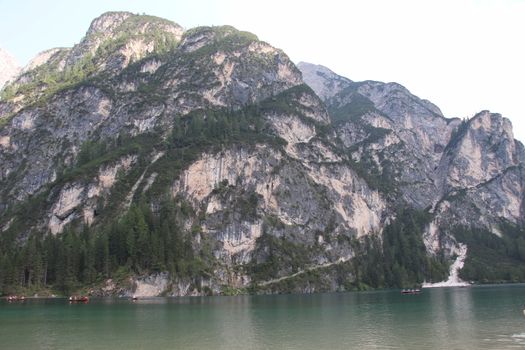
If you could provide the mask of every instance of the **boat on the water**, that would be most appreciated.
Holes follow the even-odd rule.
[[[417,288],[415,289],[403,289],[401,290],[401,294],[410,294],[408,295],[415,294],[419,294],[421,293],[421,289]]]
[[[20,301],[25,301],[25,296],[11,295],[10,294],[7,298],[7,299],[9,302]]]
[[[70,296],[69,298],[69,302],[72,303],[85,303],[89,302],[89,297],[87,296]]]

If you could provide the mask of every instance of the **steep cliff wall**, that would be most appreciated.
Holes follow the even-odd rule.
[[[477,231],[518,247],[524,216],[523,146],[514,140],[509,120],[485,111],[467,121],[445,118],[436,106],[411,94],[407,89],[397,83],[354,82],[320,66],[303,63],[296,67],[284,52],[258,40],[256,36],[228,26],[195,28],[185,32],[177,24],[154,17],[112,12],[95,19],[83,39],[72,48],[49,50],[37,56],[3,92],[0,107],[0,262],[7,272],[0,276],[1,287],[51,284],[65,291],[88,284],[95,295],[184,295],[331,291],[391,286],[406,286],[443,280],[461,247],[467,246],[466,270],[484,248],[471,242]],[[505,255],[522,265],[519,247]]]

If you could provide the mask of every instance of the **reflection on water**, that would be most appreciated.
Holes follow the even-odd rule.
[[[20,349],[223,349],[501,349],[525,347],[525,318],[520,311],[525,298],[525,285],[424,290],[421,295],[401,295],[398,291],[305,295],[181,298],[153,298],[134,301],[122,299],[96,299],[87,304],[69,304],[65,299],[45,300],[29,300],[21,304],[0,301],[0,345],[1,350]]]
[[[479,347],[475,333],[475,317],[473,313],[472,296],[472,288],[439,288],[434,290],[430,299],[430,309],[429,311],[432,316],[427,332],[426,336],[432,343],[434,347],[438,347],[444,344],[448,344],[452,349],[460,347],[466,349],[477,349]]]

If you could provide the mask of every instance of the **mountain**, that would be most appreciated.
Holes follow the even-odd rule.
[[[15,58],[10,54],[6,51],[0,47],[0,89],[8,82],[16,76],[20,72],[20,68]]]
[[[498,280],[497,273],[481,277],[481,269],[493,269],[486,260],[489,254],[486,247],[497,237],[501,238],[496,245],[506,258],[510,255],[520,260],[524,254],[521,235],[525,214],[524,197],[525,191],[523,169],[525,154],[523,145],[513,137],[511,121],[498,114],[482,111],[469,120],[447,119],[436,106],[411,94],[407,89],[396,83],[383,83],[370,81],[354,82],[347,80],[322,67],[306,63],[299,63],[304,79],[323,99],[328,109],[341,141],[365,178],[383,193],[390,196],[392,202],[400,201],[414,208],[428,212],[432,217],[424,232],[424,241],[429,254],[437,254],[449,251],[449,255],[457,254],[459,245],[450,243],[458,239],[470,242],[474,249],[467,263],[465,278],[476,280]],[[479,271],[472,274],[473,263]],[[482,256],[475,257],[480,249]],[[462,232],[467,226],[469,233]]]
[[[433,212],[444,206],[443,201],[459,192],[463,192],[479,214],[473,217],[461,212],[464,224],[475,217],[480,225],[493,230],[497,234],[496,222],[502,218],[517,225],[522,223],[523,209],[520,205],[523,195],[520,170],[524,159],[523,145],[513,138],[511,121],[498,114],[482,111],[470,120],[448,119],[444,117],[438,107],[411,94],[407,89],[396,83],[365,82],[355,83],[348,80],[345,85],[340,84],[341,78],[327,75],[326,68],[317,69],[315,74],[311,73],[315,66],[300,62],[299,67],[304,73],[305,80],[321,97],[328,86],[341,85],[337,88],[329,90],[337,92],[324,99],[341,140],[355,162],[364,164],[369,178],[375,178],[379,187],[390,188],[408,204],[416,208],[430,208]],[[492,184],[496,179],[499,185]]]
[[[51,49],[40,54],[2,92],[0,107],[0,286],[2,292],[51,288],[66,293],[88,287],[93,295],[185,295],[330,291],[403,286],[444,280],[457,253],[468,247],[463,278],[481,281],[525,280],[524,210],[523,146],[513,139],[510,121],[486,111],[467,121],[445,118],[436,106],[411,94],[398,83],[354,82],[320,66],[303,63],[296,66],[283,51],[257,39],[255,35],[228,26],[195,28],[185,31],[175,23],[160,18],[121,12],[108,12],[93,21],[84,38],[72,48]],[[502,270],[491,265],[495,258],[507,264]]]

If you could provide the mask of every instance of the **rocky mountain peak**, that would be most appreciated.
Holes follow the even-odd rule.
[[[482,129],[485,133],[504,138],[505,139],[513,141],[514,137],[512,128],[512,124],[510,120],[506,118],[502,117],[502,115],[498,113],[492,113],[488,110],[484,110],[475,115],[470,121],[471,129]]]
[[[95,35],[99,33],[104,33],[111,32],[121,25],[125,20],[134,15],[133,13],[129,12],[106,12],[93,20],[87,32],[86,36]]]
[[[204,26],[191,29],[186,32],[181,42],[179,49],[184,52],[193,52],[201,48],[212,44],[225,46],[228,44],[242,44],[254,41],[258,41],[258,37],[251,33],[240,31],[231,26],[216,26],[212,27],[208,26]]]
[[[0,90],[4,85],[5,83],[13,79],[19,73],[21,68],[15,58],[8,52],[0,47]]]
[[[30,61],[22,70],[22,73],[24,73],[32,70],[40,66],[49,62],[49,61],[54,55],[63,50],[67,50],[69,49],[57,48],[52,48],[54,49],[49,49],[41,52],[39,53],[33,58]]]
[[[482,185],[502,175],[509,169],[518,165],[521,155],[513,136],[511,121],[498,114],[486,110],[479,113],[469,120],[461,123],[449,142],[447,154],[442,161],[446,164],[448,173],[447,182],[449,188],[456,188],[461,187],[466,188]]]
[[[180,44],[176,48],[174,58],[166,63],[165,69],[172,75],[176,74],[185,77],[183,81],[199,81],[198,90],[203,91],[204,103],[219,106],[232,105],[236,108],[262,100],[294,86],[303,84],[300,72],[284,52],[258,40],[254,34],[238,30],[230,26],[200,27],[189,30],[184,34]],[[166,87],[178,89],[183,86],[180,78],[175,81],[170,79],[164,83]],[[205,75],[193,76],[195,70],[207,71]],[[192,94],[187,99],[194,101],[196,96]],[[180,94],[187,94],[186,89]]]
[[[344,104],[348,97],[357,93],[369,100],[374,104],[377,109],[390,116],[398,116],[402,117],[408,112],[414,112],[411,114],[429,114],[435,116],[444,117],[439,108],[427,100],[421,99],[414,95],[405,87],[399,83],[391,82],[387,83],[369,80],[361,82],[355,82],[347,78],[340,76],[324,66],[303,62],[297,64],[303,75],[303,80],[315,91],[317,95],[330,104]],[[412,102],[418,102],[414,105]]]
[[[326,67],[305,62],[300,62],[296,65],[302,72],[304,82],[312,88],[321,99],[326,100],[336,95],[342,90],[352,84],[351,80],[338,75]]]
[[[62,155],[69,163],[73,162],[83,142],[88,142],[95,132],[101,140],[115,138],[115,132],[134,136],[158,130],[170,130],[173,124],[173,116],[187,115],[198,110],[219,109],[237,110],[251,104],[258,103],[293,87],[303,84],[299,71],[284,52],[258,40],[255,35],[237,30],[232,27],[203,27],[188,31],[184,36],[181,45],[174,41],[168,55],[158,51],[154,45],[169,37],[175,37],[170,30],[178,27],[171,22],[148,16],[129,16],[113,30],[113,34],[122,35],[119,39],[110,38],[100,44],[88,40],[99,40],[101,36],[89,35],[72,50],[80,53],[83,45],[87,50],[77,67],[78,75],[68,76],[69,69],[64,69],[64,77],[68,79],[61,85],[60,96],[55,105],[52,98],[55,86],[51,85],[42,93],[45,109],[56,110],[57,124],[52,132],[38,140],[58,145],[68,138],[68,146],[64,147]],[[44,111],[29,107],[28,114],[16,114],[24,107],[22,103],[8,111],[11,120],[0,134],[10,140],[10,134],[21,128],[28,138],[19,137],[22,143],[30,142],[31,133],[52,126],[51,120],[44,121]],[[17,175],[33,182],[15,196],[21,199],[36,192],[55,178],[52,163],[38,165],[34,162]],[[47,62],[26,73],[26,77],[46,82],[49,66],[59,69],[68,60],[74,58],[74,53],[59,50],[43,53],[37,61]],[[319,107],[320,102],[311,90],[298,90],[296,96],[308,107],[308,117],[327,123],[328,119],[325,110]],[[16,161],[7,166],[7,159],[4,165],[4,176],[19,166]],[[16,150],[5,140],[5,147],[0,152],[0,162],[4,150],[6,154]],[[99,45],[96,55],[87,60],[91,44]],[[132,62],[141,62],[131,69],[125,70]],[[33,181],[35,172],[40,173],[38,181]],[[150,58],[145,58],[149,52],[158,53]],[[121,112],[111,112],[118,105]],[[83,107],[72,107],[73,102]],[[97,78],[103,71],[103,79]],[[73,114],[71,108],[80,112]],[[148,41],[150,33],[155,35]]]
[[[184,31],[182,27],[171,21],[158,17],[143,15],[137,15],[127,12],[108,12],[95,19],[81,41],[72,48],[56,48],[45,51],[37,55],[24,69],[22,73],[9,87],[3,98],[10,103],[0,108],[0,116],[11,115],[25,106],[45,97],[48,97],[58,90],[74,85],[87,78],[92,78],[102,73],[109,76],[120,72],[131,64],[153,54],[163,55],[175,49],[182,37]],[[151,71],[152,67],[157,67],[157,63],[153,62],[146,70]]]
[[[85,36],[80,43],[73,47],[67,61],[69,65],[74,65],[87,56],[95,56],[104,52],[106,55],[116,53],[122,56],[126,56],[122,67],[127,65],[130,60],[137,60],[154,51],[165,50],[173,46],[180,41],[184,31],[181,26],[173,22],[159,17],[143,15],[137,15],[127,12],[107,12],[95,19],[91,24]]]

